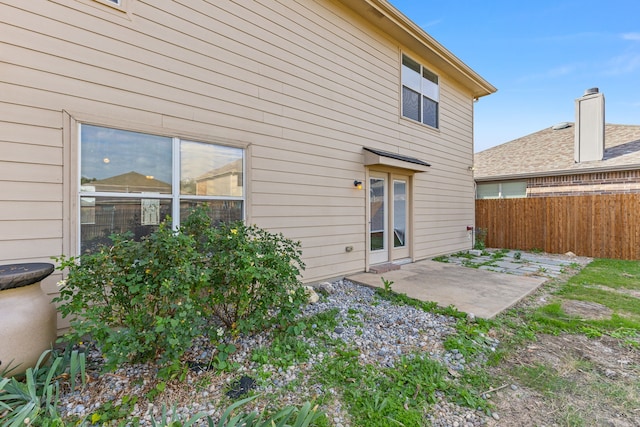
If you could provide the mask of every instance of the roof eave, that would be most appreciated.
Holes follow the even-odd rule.
[[[406,46],[423,56],[436,66],[442,69],[449,76],[468,89],[476,99],[497,92],[496,88],[453,54],[386,0],[341,0],[341,2],[352,9],[368,21]]]

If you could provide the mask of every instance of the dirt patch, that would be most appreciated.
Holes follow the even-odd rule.
[[[601,319],[609,319],[614,311],[601,304],[589,301],[567,300],[562,300],[562,310],[568,315],[578,317],[582,319],[598,320]]]
[[[621,345],[618,340],[608,337],[592,339],[579,335],[564,335],[558,336],[540,335],[537,341],[520,350],[498,367],[491,373],[514,385],[504,388],[492,397],[500,417],[498,421],[490,420],[488,426],[510,426],[514,425],[531,426],[578,425],[623,427],[640,426],[640,350]]]
[[[640,298],[640,290],[622,288],[618,288],[618,289],[600,285],[591,285],[595,288],[611,292],[615,292],[620,294],[625,295],[631,296],[636,298]]]

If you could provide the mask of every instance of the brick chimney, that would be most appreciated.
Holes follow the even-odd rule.
[[[604,155],[605,133],[605,106],[604,95],[600,93],[598,88],[592,88],[586,90],[582,97],[575,100],[576,112],[574,158],[576,163],[602,160]]]

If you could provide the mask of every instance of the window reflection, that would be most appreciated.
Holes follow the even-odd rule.
[[[406,181],[398,180],[394,180],[394,215],[393,219],[394,225],[394,247],[402,247],[406,246],[406,229],[407,207],[407,196]]]
[[[180,183],[182,195],[216,196],[228,196],[241,197],[243,193],[243,150],[236,148],[189,141],[182,141],[180,145],[181,158]]]
[[[153,233],[164,220],[171,216],[171,226],[177,228],[195,206],[206,204],[208,213],[214,224],[242,220],[244,216],[243,185],[244,150],[236,148],[127,131],[82,124],[80,128],[81,174],[79,186],[80,246],[83,253],[94,251],[101,244],[110,244],[109,235],[131,232],[136,240]],[[172,183],[175,176],[181,176],[179,189],[173,187]]]
[[[171,138],[134,132],[88,125],[81,125],[81,186],[92,186],[95,192],[143,193],[153,193],[170,194],[172,178],[172,142]]]
[[[371,249],[372,251],[385,249],[385,180],[377,178],[370,178],[370,208],[371,216],[370,231]]]

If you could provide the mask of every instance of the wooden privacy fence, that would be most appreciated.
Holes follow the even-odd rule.
[[[487,230],[486,242],[487,247],[528,250],[539,249],[549,253],[565,253],[571,251],[577,255],[601,258],[630,259],[640,259],[640,194],[614,194],[612,195],[600,195],[506,199],[488,199],[476,200],[476,227]]]

